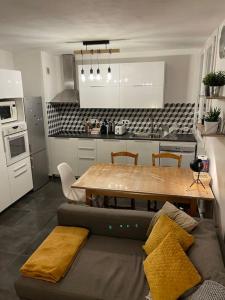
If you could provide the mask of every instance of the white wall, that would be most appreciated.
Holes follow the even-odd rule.
[[[190,58],[189,68],[187,84],[187,99],[190,99],[191,102],[195,102],[199,95],[200,77],[200,73],[201,57],[200,52],[199,54],[191,55]]]
[[[215,209],[215,216],[217,224],[221,230],[221,236],[224,241],[225,234],[225,136],[221,137],[209,137],[205,138],[205,150],[210,160],[210,173],[212,177],[212,187],[216,198]],[[221,60],[218,54],[218,41],[217,43],[216,57],[215,64],[215,70],[221,70],[225,71],[225,59]],[[217,100],[211,100],[211,106],[213,107],[217,106],[221,107],[223,118],[225,115],[225,101]],[[218,32],[220,38],[220,31],[223,25],[225,25],[225,21],[221,25]],[[223,94],[225,97],[225,89]]]
[[[55,95],[63,90],[63,82],[62,75],[63,77],[62,68],[62,61],[60,56],[51,54],[43,51],[41,53],[42,68],[43,84],[43,89],[45,101],[49,101],[53,99]]]
[[[28,51],[23,51],[14,53],[14,58],[15,68],[21,71],[22,75],[24,93],[25,97],[34,96],[43,96],[43,80],[41,62],[41,52],[37,50],[30,50]]]
[[[3,69],[14,69],[14,65],[13,54],[11,52],[3,50],[0,49],[0,68]]]
[[[206,153],[210,159],[210,174],[212,177],[212,185],[214,194],[216,199],[215,208],[215,216],[217,224],[221,228],[222,237],[224,240],[225,230],[225,137],[207,137],[205,140],[205,145]]]

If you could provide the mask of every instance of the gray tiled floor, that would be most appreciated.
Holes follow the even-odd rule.
[[[56,213],[57,207],[64,201],[59,180],[54,180],[36,192],[28,194],[2,213],[0,215],[0,295],[0,300],[18,300],[14,288],[14,282],[18,276],[20,267],[30,255],[57,224]]]
[[[33,252],[57,224],[56,212],[58,207],[65,199],[62,194],[60,181],[56,179],[51,181],[41,189],[36,192],[31,192],[2,213],[0,215],[0,288],[0,300],[19,300],[14,289],[14,283],[19,274],[19,269],[26,260]],[[146,210],[146,201],[136,201],[136,209]],[[118,204],[126,206],[130,205],[130,200],[120,199]]]

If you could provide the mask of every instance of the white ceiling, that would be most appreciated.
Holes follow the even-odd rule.
[[[66,41],[74,41],[98,39],[120,40],[112,42],[112,47],[120,47],[123,52],[148,51],[167,49],[178,49],[197,48],[202,47],[203,43],[212,32],[225,18],[225,0],[114,0],[0,0],[0,48],[14,50],[28,48],[38,48],[58,52],[71,52],[75,49],[80,49],[83,44],[67,44]]]

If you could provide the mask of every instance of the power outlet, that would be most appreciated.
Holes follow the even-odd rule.
[[[127,119],[125,120],[120,121],[123,123],[121,124],[129,125],[130,123],[131,122]]]

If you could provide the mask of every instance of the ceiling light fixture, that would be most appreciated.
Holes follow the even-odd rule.
[[[81,77],[82,81],[85,81],[85,76],[83,66],[83,55],[91,55],[90,58],[90,65],[91,65],[89,78],[92,82],[95,78],[96,80],[101,80],[102,78],[99,66],[99,54],[107,54],[109,55],[108,62],[107,76],[106,80],[109,81],[112,79],[112,72],[110,62],[112,52],[113,53],[119,53],[121,49],[108,49],[107,46],[110,42],[109,40],[94,40],[92,41],[83,41],[83,45],[86,46],[86,50],[78,50],[74,51],[75,56],[76,55],[82,55],[82,62]],[[94,76],[94,72],[93,68],[92,63],[93,54],[97,54],[97,61],[98,65],[96,78]],[[105,45],[105,49],[87,49],[87,46],[91,46],[92,45]]]
[[[96,80],[98,80],[98,81],[102,79],[100,72],[99,63],[99,51],[98,49],[97,57],[97,61],[98,65],[97,72]]]
[[[110,81],[112,78],[112,76],[110,64],[111,54],[111,50],[109,50],[109,64],[107,76],[107,81]]]
[[[83,67],[83,51],[81,51],[82,59],[82,65],[81,74],[81,78],[82,82],[85,82],[86,81],[85,74]]]
[[[93,50],[91,52],[91,59],[90,57],[91,65],[89,78],[92,82],[94,79],[94,73],[92,65],[92,62]]]

